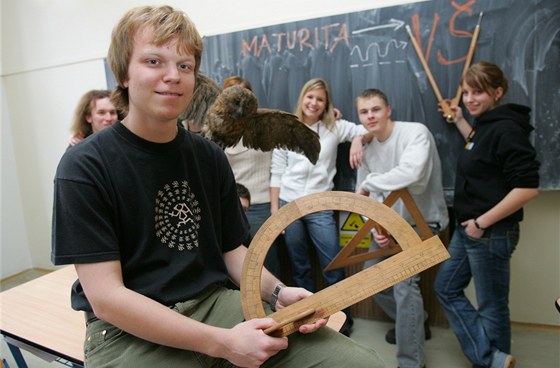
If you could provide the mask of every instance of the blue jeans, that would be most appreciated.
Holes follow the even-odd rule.
[[[246,214],[248,220],[250,225],[250,234],[252,239],[263,223],[271,216],[270,203],[263,203],[261,204],[251,204]],[[265,268],[278,278],[281,278],[281,267],[278,248],[281,246],[279,239],[276,239],[269,250],[265,259],[264,264]]]
[[[462,226],[457,225],[448,249],[451,257],[441,265],[435,283],[435,292],[445,311],[448,320],[465,354],[475,367],[491,367],[493,354],[496,350],[509,354],[511,349],[511,332],[509,306],[510,261],[519,239],[519,223],[499,223],[486,229],[481,239],[469,237]],[[478,309],[473,306],[463,292],[472,279],[474,283]]]
[[[397,360],[400,368],[422,368],[425,364],[425,354],[424,345],[425,337],[424,322],[427,318],[427,314],[424,310],[423,301],[419,285],[420,275],[415,275],[386,289],[372,296],[378,305],[389,317],[395,321],[395,333],[397,344]],[[372,266],[384,260],[386,258],[380,258],[368,261],[364,265],[364,269]],[[372,240],[369,252],[380,248],[374,240]],[[438,230],[432,227],[432,232],[437,234]]]
[[[336,256],[341,249],[339,244],[337,228],[334,216],[334,211],[321,211],[307,215],[297,220],[288,226],[285,230],[284,239],[286,247],[292,263],[292,269],[294,282],[297,286],[302,287],[310,291],[315,291],[315,287],[312,276],[308,247],[307,235],[308,235],[316,250],[321,268],[324,269]],[[337,269],[327,272],[323,271],[323,276],[327,285],[331,285],[345,278],[344,269]],[[282,206],[286,204],[285,200],[280,202]]]

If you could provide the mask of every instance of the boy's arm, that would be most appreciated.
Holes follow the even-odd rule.
[[[274,320],[267,318],[257,319],[239,324],[229,329],[220,328],[207,325],[187,317],[170,308],[127,288],[123,283],[120,262],[112,261],[96,263],[75,265],[80,281],[97,317],[129,333],[147,341],[180,349],[195,351],[212,356],[225,359],[238,366],[258,366],[281,350],[287,348],[287,339],[276,338],[265,335],[263,330],[274,325]]]

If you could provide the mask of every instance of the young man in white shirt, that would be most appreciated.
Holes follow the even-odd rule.
[[[391,118],[391,109],[386,96],[382,91],[375,89],[367,89],[355,100],[360,121],[374,139],[364,148],[363,161],[357,172],[357,193],[383,201],[391,191],[407,188],[426,221],[435,235],[448,225],[448,217],[441,180],[441,165],[434,138],[425,125],[419,123],[394,121]],[[395,332],[397,347],[397,360],[401,368],[420,368],[425,365],[424,342],[426,333],[425,326],[427,315],[424,310],[422,297],[418,283],[420,278],[416,275],[374,295],[377,304],[396,322]],[[391,238],[375,232],[371,247],[375,249],[391,246]],[[416,225],[401,200],[392,207],[413,226]],[[365,263],[366,268],[382,260],[379,259]]]

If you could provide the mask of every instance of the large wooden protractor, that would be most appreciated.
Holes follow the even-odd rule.
[[[241,279],[241,300],[245,319],[272,317],[278,324],[264,332],[275,336],[286,336],[297,331],[299,326],[327,317],[429,268],[449,258],[449,254],[437,235],[422,241],[412,227],[397,213],[387,206],[373,199],[356,193],[332,191],[331,192],[311,194],[291,202],[284,206],[266,221],[257,232],[249,248],[244,262]],[[353,212],[371,219],[389,232],[400,246],[402,251],[379,263],[347,278],[289,306],[267,316],[262,303],[260,290],[262,269],[266,255],[274,241],[286,227],[296,220],[306,215],[323,210],[336,210]]]

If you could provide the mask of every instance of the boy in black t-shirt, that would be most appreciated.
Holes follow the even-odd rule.
[[[177,118],[190,102],[203,48],[202,40],[193,24],[184,13],[167,6],[134,8],[125,14],[113,31],[108,59],[118,84],[114,93],[116,106],[127,113],[125,119],[98,133],[66,153],[61,160],[55,176],[52,259],[55,264],[75,264],[79,279],[72,289],[72,304],[74,309],[85,311],[88,322],[85,347],[85,361],[88,367],[106,366],[164,367],[221,366],[273,367],[342,366],[363,367],[384,366],[374,351],[361,346],[332,330],[323,327],[325,320],[301,326],[298,333],[286,338],[269,337],[262,331],[276,323],[270,318],[244,320],[238,291],[222,287],[228,278],[239,283],[246,250],[242,243],[247,234],[246,222],[238,197],[234,178],[224,154],[216,145],[177,126]],[[302,288],[283,287],[272,307],[281,308],[311,295]],[[266,301],[281,281],[263,269],[261,294]]]

